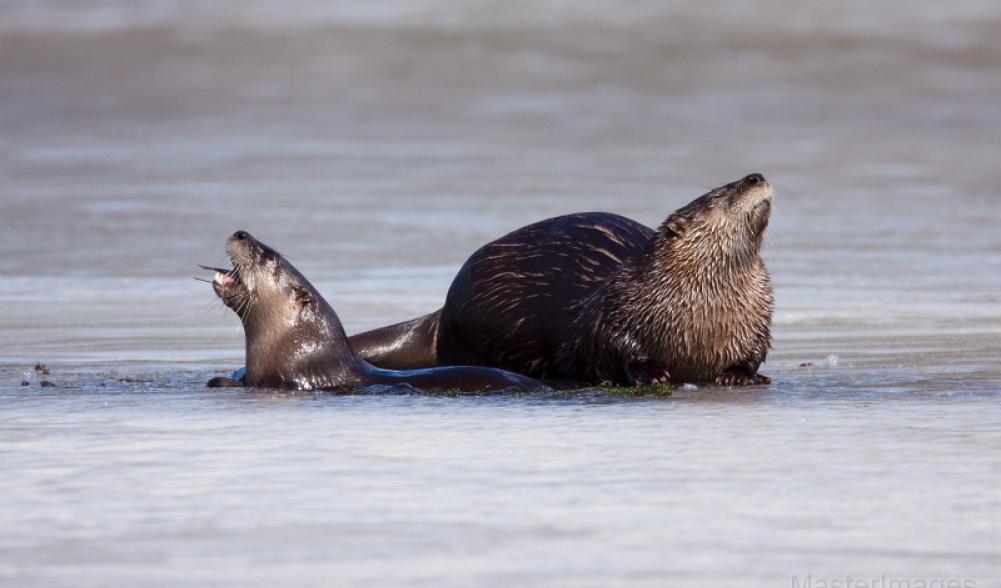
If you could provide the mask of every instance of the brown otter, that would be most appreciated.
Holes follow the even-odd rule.
[[[626,385],[672,382],[713,382],[724,385],[768,384],[771,380],[756,372],[769,351],[773,298],[769,275],[759,254],[762,238],[769,221],[773,189],[760,173],[711,190],[670,215],[657,231],[623,217],[607,213],[585,213],[562,216],[523,227],[482,247],[466,261],[449,289],[443,309],[411,321],[356,335],[350,340],[357,353],[377,365],[396,368],[459,364],[495,366],[540,378]]]
[[[340,390],[376,385],[409,384],[425,390],[438,389],[470,391],[508,389],[542,389],[544,385],[529,378],[489,367],[448,367],[403,371],[395,371],[373,367],[353,352],[336,313],[305,277],[276,251],[258,241],[244,231],[238,231],[227,240],[226,248],[233,265],[233,270],[217,270],[213,285],[217,295],[237,314],[243,323],[246,341],[246,373],[244,382],[247,386],[309,390]],[[218,378],[210,382],[210,387],[240,385],[234,379]]]

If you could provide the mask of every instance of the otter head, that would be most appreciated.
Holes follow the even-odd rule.
[[[247,343],[247,375],[249,385],[312,387],[302,378],[310,378],[336,364],[344,352],[341,347],[346,344],[346,336],[335,312],[305,277],[280,254],[244,231],[237,231],[226,241],[226,250],[234,267],[230,272],[217,273],[213,287],[224,303],[235,311],[243,322]]]
[[[737,266],[757,260],[763,236],[769,222],[773,190],[768,182],[761,174],[753,173],[737,181],[715,188],[673,213],[663,224],[658,232],[658,241],[665,245],[672,258],[681,262],[690,261],[704,265]]]
[[[233,265],[233,272],[215,276],[214,289],[229,304],[229,300],[245,297],[240,315],[245,324],[249,321],[261,328],[280,330],[304,322],[327,322],[323,312],[314,312],[319,308],[323,310],[330,308],[308,280],[277,251],[257,240],[246,231],[237,231],[226,241],[226,250]],[[322,324],[316,326],[325,328],[329,325]]]

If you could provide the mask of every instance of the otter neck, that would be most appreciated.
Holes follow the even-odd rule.
[[[627,262],[620,274],[634,281],[662,283],[666,276],[683,281],[692,286],[704,288],[706,295],[721,294],[715,284],[729,284],[761,271],[760,246],[760,237],[752,238],[742,234],[735,234],[731,231],[706,232],[695,236],[677,236],[661,228],[642,253]]]
[[[355,386],[367,380],[366,364],[355,355],[348,342],[346,334],[336,314],[326,301],[318,297],[295,317],[276,316],[250,309],[244,322],[246,345],[247,383],[252,386],[284,388],[317,389]]]
[[[611,364],[597,367],[608,378],[620,369],[622,360],[655,358],[666,367],[675,381],[703,381],[712,379],[746,354],[744,350],[769,328],[770,292],[767,275],[758,255],[728,257],[715,243],[702,247],[658,234],[643,251],[627,261],[587,305],[578,325],[601,325],[604,336],[577,339],[613,341],[617,351]],[[589,349],[590,357],[608,357],[599,350]]]

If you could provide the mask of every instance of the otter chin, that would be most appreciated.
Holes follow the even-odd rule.
[[[758,370],[770,348],[773,307],[772,285],[759,251],[772,213],[773,186],[760,174],[755,173],[707,192],[669,215],[656,230],[618,215],[596,211],[555,217],[518,229],[478,249],[464,264],[452,283],[442,309],[414,320],[356,335],[351,341],[358,354],[385,367],[467,364],[501,367],[539,378],[599,384],[704,383],[747,385],[770,383]]]
[[[237,314],[243,325],[246,343],[246,366],[243,384],[254,387],[306,390],[350,390],[369,386],[407,384],[426,390],[478,391],[512,389],[528,390],[546,388],[540,382],[498,369],[481,367],[452,367],[399,371],[375,368],[353,352],[337,315],[329,304],[300,272],[280,254],[244,231],[238,231],[226,240],[226,251],[232,263],[232,269],[204,268],[216,272],[212,285],[216,295]],[[210,387],[238,385],[234,380],[217,378],[210,382]]]

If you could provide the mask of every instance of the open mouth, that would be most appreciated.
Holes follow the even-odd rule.
[[[252,298],[248,289],[240,276],[239,270],[235,267],[229,270],[215,267],[199,265],[201,269],[214,272],[213,280],[195,278],[211,284],[215,293],[225,306],[233,310],[243,321],[252,304]]]
[[[198,279],[212,284],[217,293],[221,296],[225,296],[234,292],[241,288],[243,284],[238,271],[235,267],[228,270],[215,267],[199,265],[201,269],[213,272],[215,274],[212,280]]]

